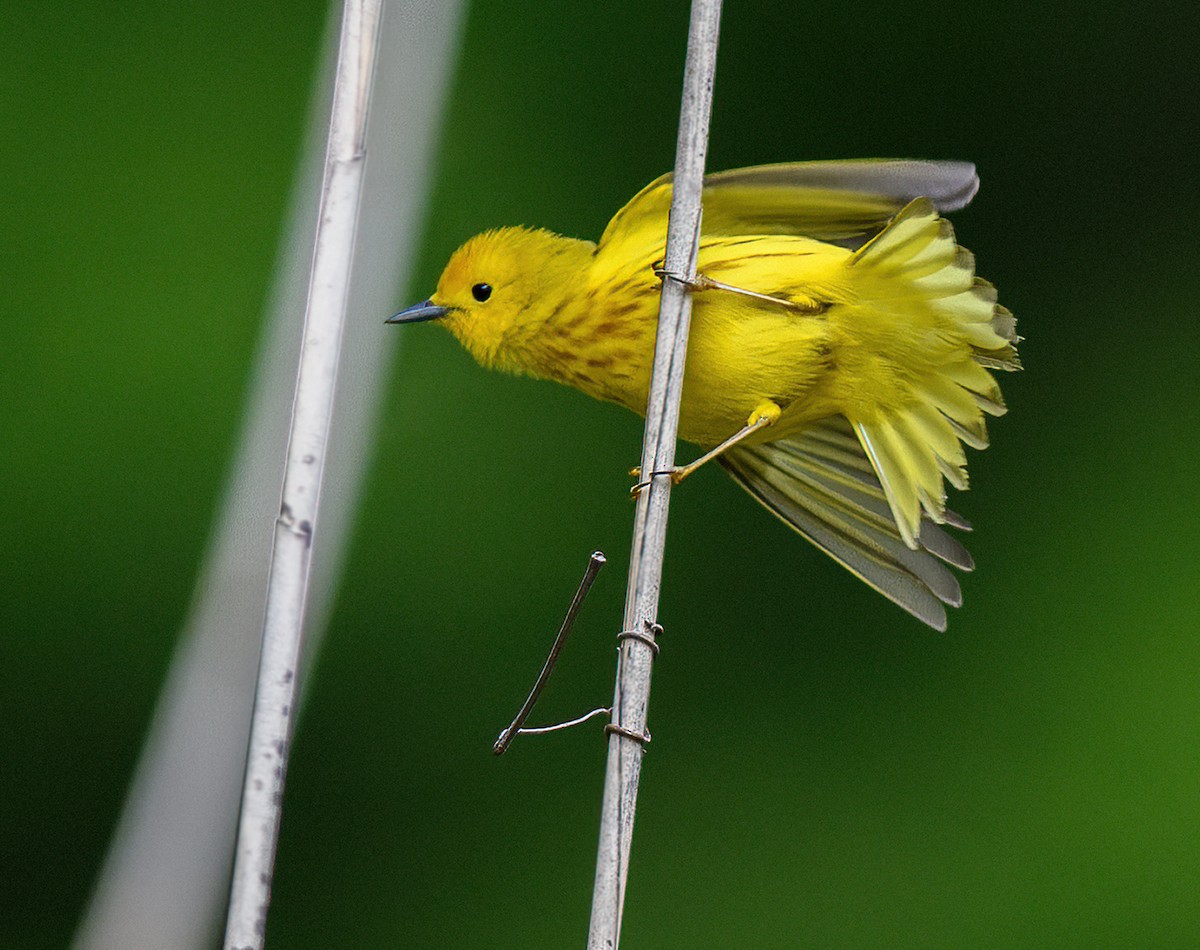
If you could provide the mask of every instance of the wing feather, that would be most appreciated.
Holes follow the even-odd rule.
[[[766,444],[734,447],[720,459],[737,483],[788,525],[878,591],[929,625],[944,630],[946,621],[944,605],[961,605],[961,591],[956,577],[945,565],[971,571],[975,564],[961,543],[927,519],[921,521],[917,548],[910,548],[899,532],[884,490],[853,429],[843,417],[831,417],[794,437]],[[962,520],[948,511],[947,523],[963,525]]]
[[[939,211],[954,211],[966,206],[979,188],[975,166],[969,162],[909,160],[848,160],[765,165],[711,174],[705,177],[703,227],[704,236],[787,234],[804,236],[857,248],[879,232],[896,213],[916,197],[928,197]],[[661,256],[672,193],[672,175],[667,173],[643,188],[612,218],[598,244],[597,254],[625,259]]]

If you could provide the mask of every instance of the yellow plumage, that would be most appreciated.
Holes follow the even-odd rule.
[[[741,439],[718,457],[737,482],[791,526],[890,598],[936,628],[945,627],[944,603],[961,603],[958,582],[942,562],[970,570],[971,556],[936,523],[965,524],[946,509],[944,479],[961,489],[968,483],[963,445],[987,446],[985,414],[1000,415],[1005,405],[989,369],[1018,369],[1014,318],[997,303],[994,287],[974,276],[974,257],[956,244],[951,226],[937,211],[961,208],[978,187],[973,167],[964,163],[868,162],[801,163],[735,170],[706,178],[703,219],[679,435],[708,450],[740,432]],[[596,245],[538,230],[507,228],[476,235],[452,256],[431,299],[393,320],[438,319],[486,366],[557,380],[642,413],[646,405],[661,284],[655,270],[663,256],[671,183],[668,175],[646,187],[616,215]]]

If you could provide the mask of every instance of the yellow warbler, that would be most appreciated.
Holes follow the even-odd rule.
[[[939,630],[947,624],[943,604],[961,604],[959,583],[946,564],[970,571],[972,558],[939,524],[969,527],[946,508],[944,479],[960,489],[968,487],[963,443],[981,449],[989,443],[983,415],[1004,413],[1002,396],[989,370],[1018,370],[1014,317],[996,302],[995,287],[975,276],[973,255],[957,245],[951,225],[938,214],[966,206],[979,185],[971,163],[866,160],[762,166],[709,175],[704,182],[703,222],[678,435],[708,450],[697,463],[675,470],[677,480],[716,457],[738,483],[787,524],[900,606]],[[671,187],[669,174],[648,185],[616,214],[597,243],[526,228],[502,228],[477,235],[453,253],[431,298],[392,317],[389,322],[439,321],[485,366],[559,381],[644,414],[652,363]]]

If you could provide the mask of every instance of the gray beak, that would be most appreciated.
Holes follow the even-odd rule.
[[[426,300],[401,311],[389,317],[384,323],[397,324],[422,322],[442,318],[448,313],[448,308],[434,305],[431,300]]]

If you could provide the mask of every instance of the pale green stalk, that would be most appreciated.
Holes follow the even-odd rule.
[[[350,281],[366,160],[366,129],[378,46],[381,0],[346,0],[339,48],[329,138],[281,501],[276,519],[258,676],[243,789],[225,939],[226,950],[259,950],[264,943],[291,738],[294,726],[307,594],[342,337],[348,306]]]
[[[279,257],[275,286],[224,500],[196,592],[113,842],[73,945],[74,950],[201,950],[213,946],[226,900],[261,632],[274,508],[278,502],[300,342],[297,324],[305,306],[328,126],[338,16],[334,17],[311,111],[310,128]],[[462,4],[456,0],[388,0],[381,41],[383,51],[373,95],[374,108],[390,118],[372,125],[350,305],[351,319],[345,330],[326,474],[339,488],[322,502],[320,530],[314,540],[305,653],[310,658],[326,624],[361,483],[370,460],[381,390],[395,344],[380,346],[379,316],[394,308],[416,253],[441,102],[453,66]]]
[[[624,629],[652,636],[658,608],[671,480],[667,473],[673,466],[692,300],[683,282],[694,278],[701,225],[701,202],[721,6],[720,0],[693,0],[666,250],[664,279],[640,470],[650,482],[637,501]],[[654,649],[640,638],[622,640],[611,720],[622,731],[610,732],[588,950],[616,950],[619,941],[644,741],[630,736],[645,736]]]

